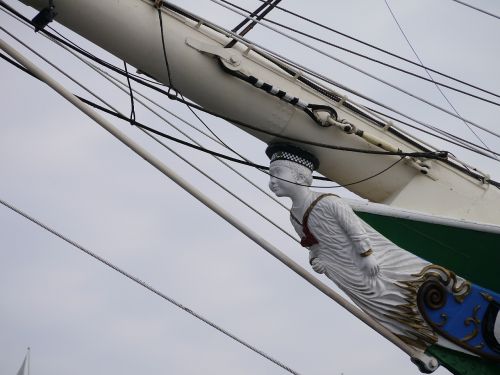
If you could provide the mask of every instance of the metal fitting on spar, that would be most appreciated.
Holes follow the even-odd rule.
[[[338,121],[336,117],[330,116],[326,120],[329,126],[334,126],[341,130],[347,134],[353,134],[363,139],[370,144],[374,145],[386,151],[399,153],[403,153],[403,151],[395,146],[375,136],[357,128],[352,124],[343,119],[343,120]],[[410,166],[416,169],[421,173],[429,177],[434,180],[437,180],[430,172],[431,167],[429,161],[424,161],[413,158],[405,157],[405,163]]]
[[[35,33],[45,28],[49,23],[53,21],[57,14],[53,0],[49,0],[48,5],[39,12],[31,21],[31,22],[35,29]]]

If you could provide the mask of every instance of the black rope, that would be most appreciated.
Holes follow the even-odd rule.
[[[281,1],[282,0],[275,0],[274,3],[269,4],[269,5],[261,14],[257,15],[256,19],[259,20],[264,19],[264,17],[272,11]],[[245,29],[240,32],[239,35],[242,36],[246,35],[257,23],[254,19],[249,25],[245,27]]]
[[[160,22],[160,29],[162,46],[163,54],[168,76],[170,86],[168,92],[167,90],[167,95],[170,94],[170,88],[173,88],[175,91],[175,99],[177,99],[177,95],[181,95],[182,101],[186,104],[188,108],[192,113],[205,127],[222,145],[233,153],[238,156],[243,160],[247,160],[245,158],[232,148],[225,143],[222,139],[215,134],[212,130],[194,111],[191,107],[187,104],[188,102],[180,91],[175,88],[172,81],[170,65],[169,66],[168,58],[164,36],[164,30],[162,18],[161,9],[158,9],[158,13]]]
[[[128,73],[127,64],[125,61],[123,61],[126,74],[127,74],[127,82],[129,90],[129,94],[131,102],[130,122],[131,126],[136,119],[135,112],[134,97],[132,88],[130,80],[130,77]]]
[[[407,156],[403,153],[397,153],[400,157],[397,161],[385,168],[381,171],[360,180],[346,184],[330,186],[313,185],[311,186],[284,179],[270,174],[269,172],[269,167],[257,164],[246,160],[242,160],[211,150],[205,148],[182,140],[157,130],[134,120],[133,125],[162,137],[183,145],[225,160],[255,168],[268,175],[283,181],[291,183],[296,185],[327,189],[332,188],[338,188],[350,186],[361,183],[376,177],[387,171],[393,167]],[[90,106],[125,121],[130,120],[121,114],[82,97],[75,95],[80,100]],[[320,176],[313,176],[313,179],[324,181],[331,181],[329,178]]]
[[[254,11],[250,14],[250,17],[254,17],[256,16],[274,0],[264,0],[266,1],[262,4]],[[234,27],[231,31],[235,33],[239,31],[239,29],[246,25],[247,23],[251,22],[249,19],[245,18],[244,20],[240,22],[237,26]]]
[[[272,1],[274,0],[266,0],[266,2],[259,7],[255,11],[251,13],[249,12],[250,17],[254,17],[257,16],[256,19],[259,20],[263,19],[265,15],[266,15],[275,7],[279,4],[281,0],[276,0],[273,4]],[[236,32],[242,27],[246,24],[249,23],[238,35],[242,36],[246,35],[257,23],[256,21],[252,21],[246,18],[238,25],[232,29],[232,32]],[[231,48],[237,43],[237,39],[233,39],[223,48]],[[263,10],[261,14],[258,13]]]
[[[161,39],[163,48],[163,53],[166,66],[169,84],[169,87],[167,92],[170,96],[170,91],[173,89],[175,92],[175,96],[177,96],[178,92],[175,88],[171,77],[171,71],[168,60],[167,55],[164,37],[164,33],[162,16],[161,9],[158,9],[158,14],[160,26],[161,35]]]
[[[331,145],[323,143],[304,140],[293,137],[286,136],[270,131],[262,129],[245,123],[241,121],[224,116],[171,94],[146,82],[142,82],[140,78],[130,76],[130,79],[143,84],[145,86],[164,94],[169,98],[182,103],[190,107],[201,111],[222,119],[261,133],[273,136],[280,139],[319,147],[329,149],[376,155],[390,155],[407,156],[421,158],[438,159],[442,159],[446,156],[446,151],[432,152],[413,152],[409,153],[359,149],[355,148]],[[125,76],[125,72],[111,64],[101,60],[97,58],[96,60],[88,56],[85,51],[82,51],[83,54],[95,61],[99,63],[102,61],[103,65],[116,72]],[[137,120],[133,123],[137,124]]]

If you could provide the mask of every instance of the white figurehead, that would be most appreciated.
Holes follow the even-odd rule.
[[[312,181],[312,173],[319,165],[318,159],[309,152],[288,144],[274,143],[267,148],[266,153],[270,159],[270,176],[269,188],[279,197],[287,197],[293,200],[289,218],[295,230],[301,239],[301,244],[309,250],[310,263],[316,272],[324,274],[349,296],[356,305],[388,328],[406,342],[416,348],[423,350],[436,343],[456,349],[458,347],[439,336],[422,315],[419,307],[423,302],[417,301],[420,297],[419,290],[430,278],[447,280],[451,280],[448,286],[458,293],[468,294],[470,285],[442,267],[436,266],[400,248],[359,218],[345,201],[332,194],[321,194],[310,189]]]
[[[298,218],[303,218],[306,211],[315,198],[317,193],[313,192],[310,188],[313,180],[312,175],[313,170],[317,168],[319,163],[313,155],[292,146],[281,144],[277,145],[275,144],[268,149],[271,155],[269,188],[277,197],[287,197],[292,200],[291,217],[302,226],[303,222]],[[372,250],[367,246],[366,250],[363,248],[357,263],[361,272],[362,272],[368,277],[375,277],[379,272],[379,267]],[[325,273],[325,265],[321,260],[317,258],[311,258],[312,268],[319,273]]]

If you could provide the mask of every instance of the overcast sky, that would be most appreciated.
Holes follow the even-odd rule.
[[[0,98],[2,118],[0,122],[0,196],[46,223],[303,374],[415,374],[419,372],[406,355],[305,282],[146,163],[47,87],[1,60],[0,65]],[[0,374],[16,374],[28,346],[32,348],[32,371],[33,375],[56,374],[285,374],[283,370],[73,248],[0,205]],[[500,21],[448,0],[389,1],[424,64],[493,91],[500,92],[500,77],[498,73]],[[410,58],[415,59],[395,24],[383,0],[329,1],[284,0],[281,5],[332,27]],[[257,26],[248,37],[354,88],[446,130],[475,141],[463,123],[400,94],[341,65],[295,45]],[[305,250],[167,151],[124,122],[111,121],[304,267],[309,268]],[[128,114],[130,99],[72,57],[0,11],[0,24]],[[262,212],[292,232],[286,211],[206,155],[172,144],[175,149],[242,196]],[[435,87],[332,49],[328,51],[443,106],[447,105]],[[266,163],[265,144],[223,122],[201,115],[226,142],[258,163]],[[498,132],[499,111],[497,107],[444,90],[462,115]],[[179,0],[175,3],[231,29],[242,19],[206,0]],[[271,18],[378,57],[374,52],[274,10]],[[500,180],[499,164],[435,141],[435,145],[447,149]],[[102,57],[119,65],[120,61],[54,22],[55,29]],[[138,106],[136,119],[178,136],[155,116]],[[199,122],[183,107],[152,93],[161,104],[199,126]],[[246,167],[237,168],[266,190],[267,176]],[[34,60],[74,92],[84,92],[44,63]],[[500,15],[499,2],[467,0],[472,4]],[[168,114],[164,115],[209,147],[217,148]],[[36,12],[14,0],[6,1],[31,19]],[[500,151],[499,139],[480,132],[489,147]],[[256,9],[258,1],[234,0],[245,8]],[[0,37],[33,57],[3,32]],[[435,374],[449,374],[443,368]],[[332,285],[324,276],[319,279]]]

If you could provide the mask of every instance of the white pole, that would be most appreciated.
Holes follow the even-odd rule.
[[[91,118],[146,161],[228,222],[292,270],[329,297],[394,344],[410,356],[413,360],[425,365],[426,368],[434,370],[439,366],[434,358],[426,356],[421,352],[407,345],[403,341],[381,324],[366,314],[342,297],[332,289],[318,280],[305,269],[291,259],[282,252],[205,195],[177,174],[156,157],[116,128],[107,120],[81,101],[70,92],[0,38],[0,48],[4,51],[75,106]],[[422,363],[423,360],[429,363]]]

